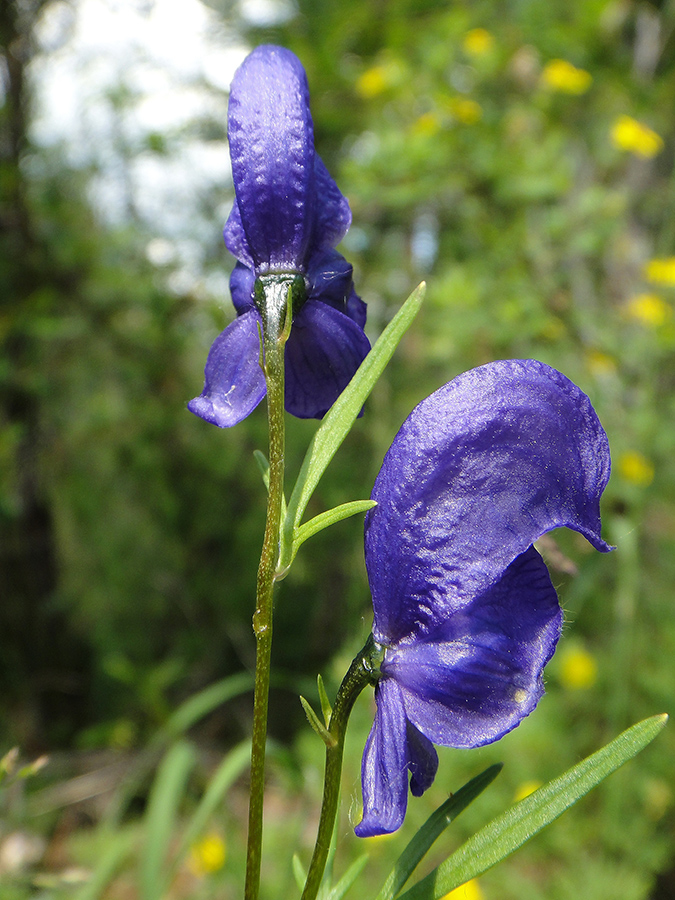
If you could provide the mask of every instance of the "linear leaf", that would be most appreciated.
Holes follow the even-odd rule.
[[[399,897],[399,900],[439,900],[452,890],[479,875],[509,855],[556,818],[605,778],[634,756],[657,736],[667,721],[667,715],[658,715],[642,721],[625,731],[609,744],[507,810],[466,841],[457,851],[436,869]]]
[[[494,779],[501,770],[503,764],[495,764],[471,780],[447,800],[431,815],[414,836],[404,850],[376,899],[377,900],[392,900],[400,891],[414,870],[436,840],[445,829]]]
[[[283,570],[288,566],[293,544],[293,530],[299,526],[308,502],[323,473],[352,426],[370,392],[386,366],[403,336],[419,310],[424,297],[426,286],[423,281],[408,298],[386,328],[363,362],[347,387],[326,415],[314,436],[306,455],[288,506],[284,524],[281,554],[279,568]]]

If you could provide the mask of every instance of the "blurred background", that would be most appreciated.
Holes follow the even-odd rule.
[[[371,856],[351,896],[374,894],[412,833],[433,808],[486,765],[503,759],[505,771],[431,853],[436,863],[491,816],[648,714],[673,711],[675,688],[675,85],[675,2],[671,0],[473,0],[212,0],[5,0],[0,11],[0,755],[0,858],[0,900],[82,898],[227,898],[241,895],[247,788],[240,744],[249,734],[254,645],[250,625],[266,498],[252,451],[267,448],[264,403],[244,424],[223,432],[187,413],[186,402],[201,391],[207,348],[233,315],[227,284],[233,262],[220,236],[233,199],[226,135],[227,90],[236,65],[259,42],[283,43],[297,53],[308,71],[318,151],[352,205],[353,225],[342,246],[369,311],[367,333],[373,342],[410,291],[424,278],[429,287],[426,304],[314,496],[311,513],[368,494],[388,444],[415,403],[463,370],[500,357],[535,357],[560,369],[589,394],[609,435],[615,468],[603,504],[604,534],[618,549],[601,557],[576,535],[557,532],[541,543],[566,613],[566,631],[547,673],[547,694],[534,716],[497,745],[471,752],[442,751],[439,777],[394,838],[357,841],[360,754],[372,719],[372,694],[358,700],[348,744],[336,867],[339,872],[364,852]],[[316,672],[322,671],[331,695],[372,625],[359,520],[347,520],[307,543],[278,595],[271,718],[273,742],[263,887],[268,898],[293,895],[292,839],[306,866],[313,841],[322,769],[322,744],[306,725],[297,694],[316,700]],[[672,725],[656,743],[509,861],[471,885],[471,898],[675,899],[675,740]],[[288,478],[291,485],[316,423],[288,422]],[[199,805],[225,752],[233,769],[213,809]],[[157,815],[162,771],[176,789],[163,817]],[[169,852],[175,864],[164,884],[156,876]]]

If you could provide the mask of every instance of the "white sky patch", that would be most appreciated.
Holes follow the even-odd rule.
[[[71,166],[93,166],[98,175],[92,180],[92,201],[107,221],[124,221],[131,208],[157,237],[173,243],[175,260],[198,272],[200,265],[198,246],[205,236],[213,238],[214,224],[205,211],[210,208],[223,220],[215,225],[216,234],[223,225],[232,200],[230,158],[224,135],[227,115],[227,90],[236,69],[250,49],[207,7],[197,0],[60,0],[47,6],[37,33],[41,51],[35,58],[31,73],[35,87],[36,106],[32,137],[39,146],[61,145]],[[263,0],[270,9],[293,10],[284,2]]]

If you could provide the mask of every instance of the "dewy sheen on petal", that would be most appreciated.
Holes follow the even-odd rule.
[[[376,693],[377,713],[362,765],[364,813],[356,834],[374,835],[394,831],[406,815],[407,795],[401,795],[401,780],[409,770],[411,792],[419,795],[432,783],[436,769],[429,745],[472,748],[501,738],[533,710],[543,693],[543,669],[553,653],[561,631],[562,613],[547,568],[532,543],[546,532],[563,524],[584,534],[598,550],[611,550],[600,536],[599,500],[609,478],[610,460],[607,438],[587,397],[561,373],[533,360],[491,363],[460,376],[421,403],[402,426],[386,456],[371,496],[378,504],[366,515],[365,554],[374,608],[373,638],[385,648]]]
[[[348,384],[354,373],[370,349],[370,345],[362,330],[352,319],[325,303],[317,302],[306,302],[295,318],[286,349],[286,410],[299,418],[320,418],[325,414]]]
[[[315,213],[313,198],[315,174],[313,128],[309,105],[309,91],[305,72],[297,57],[285,48],[263,44],[254,50],[244,61],[235,74],[231,87],[229,103],[228,134],[238,212],[254,266],[258,270],[302,270],[312,233],[312,220]]]
[[[207,421],[220,427],[231,427],[246,418],[265,396],[266,390],[264,375],[259,364],[260,344],[259,333],[260,317],[256,311],[252,310],[235,319],[215,340],[209,353],[205,370],[205,384],[201,395],[189,402],[188,409]]]
[[[549,530],[563,525],[581,532],[598,550],[610,549],[600,537],[599,499],[610,475],[608,440],[587,397],[562,374],[535,360],[512,360],[492,363],[463,374],[420,403],[399,431],[383,463],[371,497],[379,503],[366,518],[366,559],[373,595],[376,641],[399,640],[407,634],[421,635],[488,588],[518,555]]]

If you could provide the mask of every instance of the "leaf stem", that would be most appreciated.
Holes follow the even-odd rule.
[[[375,684],[379,676],[379,665],[383,657],[383,649],[370,634],[366,643],[353,660],[339,688],[327,730],[334,740],[334,744],[326,748],[326,757],[323,799],[315,849],[311,860],[301,900],[316,900],[325,868],[337,814],[345,737],[348,720],[356,698],[368,684]]]
[[[291,289],[288,279],[276,279],[270,275],[260,287],[261,297],[259,306],[263,321],[262,336],[262,364],[266,379],[269,434],[269,483],[266,524],[257,578],[256,607],[253,619],[253,628],[256,640],[256,661],[252,739],[248,837],[246,869],[245,900],[257,900],[259,892],[262,849],[264,780],[271,659],[274,590],[279,550],[279,539],[282,508],[284,504],[284,464],[285,442],[284,397],[284,350],[289,331],[292,312]]]

